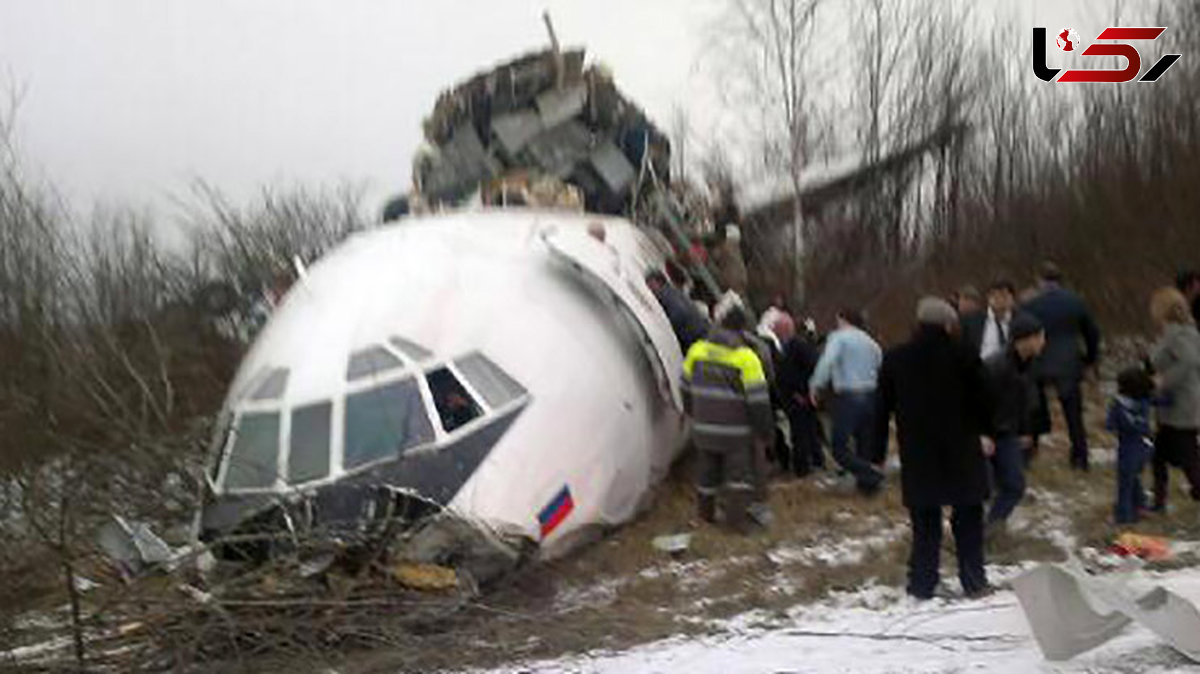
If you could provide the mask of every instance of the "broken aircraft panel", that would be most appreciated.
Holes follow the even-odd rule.
[[[599,176],[604,182],[609,192],[616,196],[623,196],[637,177],[636,168],[628,160],[618,147],[610,142],[605,142],[595,149],[590,158],[591,163]]]
[[[501,170],[500,164],[486,149],[472,125],[464,125],[455,131],[452,138],[433,155],[426,157],[427,163],[422,175],[422,189],[432,194],[449,195],[460,198],[472,192],[482,180],[498,175]]]
[[[552,89],[538,96],[536,102],[541,122],[544,128],[553,128],[580,115],[587,100],[587,87],[581,83],[567,89],[562,90]]]
[[[541,118],[536,112],[526,111],[511,114],[495,118],[492,123],[492,131],[498,142],[501,150],[508,158],[515,158],[526,147],[528,143],[540,134],[544,129]]]
[[[1065,661],[1101,646],[1119,635],[1133,622],[1147,628],[1193,662],[1200,662],[1200,612],[1194,604],[1160,586],[1145,587],[1133,582],[1132,574],[1127,572],[1116,578],[1104,578],[1088,574],[1078,559],[1072,558],[1063,564],[1043,564],[1014,579],[1013,586],[1038,644],[1046,658],[1051,661]]]
[[[525,154],[530,158],[530,164],[547,174],[562,179],[569,177],[578,163],[587,159],[592,150],[593,136],[583,124],[576,122],[568,122],[544,132],[531,141],[526,147]]]

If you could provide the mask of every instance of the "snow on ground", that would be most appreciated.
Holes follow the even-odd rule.
[[[621,589],[629,583],[626,579],[611,579],[586,587],[573,587],[560,592],[555,600],[555,611],[566,612],[580,608],[604,606],[611,604],[618,596]]]
[[[1049,663],[1040,655],[1014,593],[1005,590],[983,600],[915,602],[892,588],[871,586],[854,593],[835,595],[823,603],[798,608],[784,620],[751,613],[723,624],[719,635],[700,638],[677,638],[616,653],[595,653],[550,661],[527,663],[496,670],[496,674],[539,674],[551,672],[602,674],[686,672],[690,674],[788,673],[945,674],[962,672],[1008,674],[1028,672],[1168,674],[1178,672],[1200,672],[1200,667],[1168,647],[1147,630],[1135,625],[1106,645],[1066,663]],[[1200,603],[1200,568],[1149,577],[1188,599]],[[998,570],[995,576],[1011,576],[1016,570]]]
[[[821,564],[831,567],[861,564],[869,554],[888,547],[906,535],[909,529],[906,524],[888,527],[876,534],[858,538],[835,539],[815,544],[781,546],[766,553],[769,560],[777,564],[803,564],[808,565]]]
[[[1008,522],[1010,530],[1049,541],[1056,547],[1065,551],[1077,549],[1078,543],[1076,536],[1072,535],[1071,512],[1067,499],[1059,494],[1043,488],[1032,487],[1026,492],[1036,507],[1017,508]]]
[[[835,537],[831,534],[828,539],[804,544],[783,544],[765,552],[766,559],[780,567],[821,566],[828,568],[861,564],[871,555],[886,548],[907,535],[907,525],[887,525],[882,518],[877,518],[881,529],[877,533],[854,537]],[[673,579],[682,591],[692,591],[711,583],[713,579],[736,568],[750,565],[759,560],[756,556],[728,557],[718,563],[709,560],[667,561],[644,569],[637,574],[636,579],[651,580],[666,577]],[[609,605],[617,599],[621,591],[630,585],[635,579],[616,577],[580,586],[569,586],[558,593],[555,602],[556,610],[563,612],[589,607],[594,608]],[[794,582],[789,573],[781,573],[775,583],[775,589],[786,591],[793,588]],[[852,520],[855,516],[847,511],[842,518],[835,515],[835,520]]]

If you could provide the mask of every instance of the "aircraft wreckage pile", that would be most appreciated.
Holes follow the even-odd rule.
[[[441,95],[424,126],[426,144],[413,161],[414,194],[394,198],[385,208],[384,221],[392,221],[415,210],[458,206],[476,197],[482,205],[567,208],[599,214],[625,216],[678,252],[688,249],[700,223],[711,218],[707,203],[692,194],[679,194],[670,183],[671,143],[639,107],[621,93],[607,69],[597,64],[585,65],[585,50],[560,51],[550,30],[555,47],[530,54],[480,74]],[[700,259],[688,259],[687,271],[714,298],[722,292],[711,269]]]
[[[562,52],[552,49],[529,55],[477,76],[440,96],[424,130],[429,147],[415,158],[413,175],[420,196],[431,205],[459,203],[483,187],[484,203],[526,202],[525,191],[546,180],[569,184],[579,191],[577,198],[589,213],[624,214],[631,193],[644,189],[653,178],[668,179],[670,147],[667,139],[637,106],[621,96],[610,74],[597,64],[586,67],[584,50]]]

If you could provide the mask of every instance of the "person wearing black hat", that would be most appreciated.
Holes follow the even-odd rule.
[[[988,534],[1001,530],[1023,497],[1026,485],[1023,469],[1023,453],[1033,442],[1033,414],[1038,401],[1037,384],[1032,364],[1045,348],[1045,333],[1040,321],[1028,314],[1018,312],[1009,325],[1010,340],[1006,349],[985,361],[990,394],[993,405],[992,444],[985,447],[985,453],[990,452],[990,462],[996,493],[987,517]]]

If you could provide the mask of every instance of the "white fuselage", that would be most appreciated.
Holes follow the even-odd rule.
[[[623,523],[634,515],[682,445],[683,415],[655,372],[675,378],[682,360],[668,322],[642,281],[646,272],[662,265],[661,253],[640,230],[623,220],[547,211],[512,210],[462,213],[414,219],[358,234],[311,267],[280,304],[241,366],[226,407],[236,425],[245,414],[279,411],[277,464],[270,483],[237,490],[226,483],[232,439],[225,443],[223,465],[215,476],[216,499],[258,494],[293,495],[320,491],[371,471],[379,462],[350,466],[347,457],[347,396],[401,380],[415,382],[423,403],[412,414],[426,414],[433,433],[405,455],[432,459],[436,453],[470,441],[473,434],[504,416],[510,424],[444,503],[451,512],[490,529],[539,541],[543,554],[556,554],[590,527]],[[329,402],[328,468],[293,485],[288,481],[292,434],[302,432],[294,410]],[[448,366],[472,396],[478,416],[464,425],[445,430],[427,374]],[[582,268],[552,254],[546,235],[567,235],[585,264],[605,266],[643,306],[637,315],[619,310]],[[480,384],[458,366],[463,355],[479,353],[513,379],[523,391],[494,405],[484,400]],[[347,382],[347,364],[352,354],[380,346],[398,365]],[[280,369],[288,371],[283,391],[271,400],[249,400],[268,372]],[[546,536],[544,513],[566,488],[574,505]],[[397,336],[431,353],[416,359],[389,340]],[[579,238],[592,223],[603,223],[606,241]],[[421,493],[424,478],[412,479],[407,486]],[[655,343],[656,364],[646,348]]]

